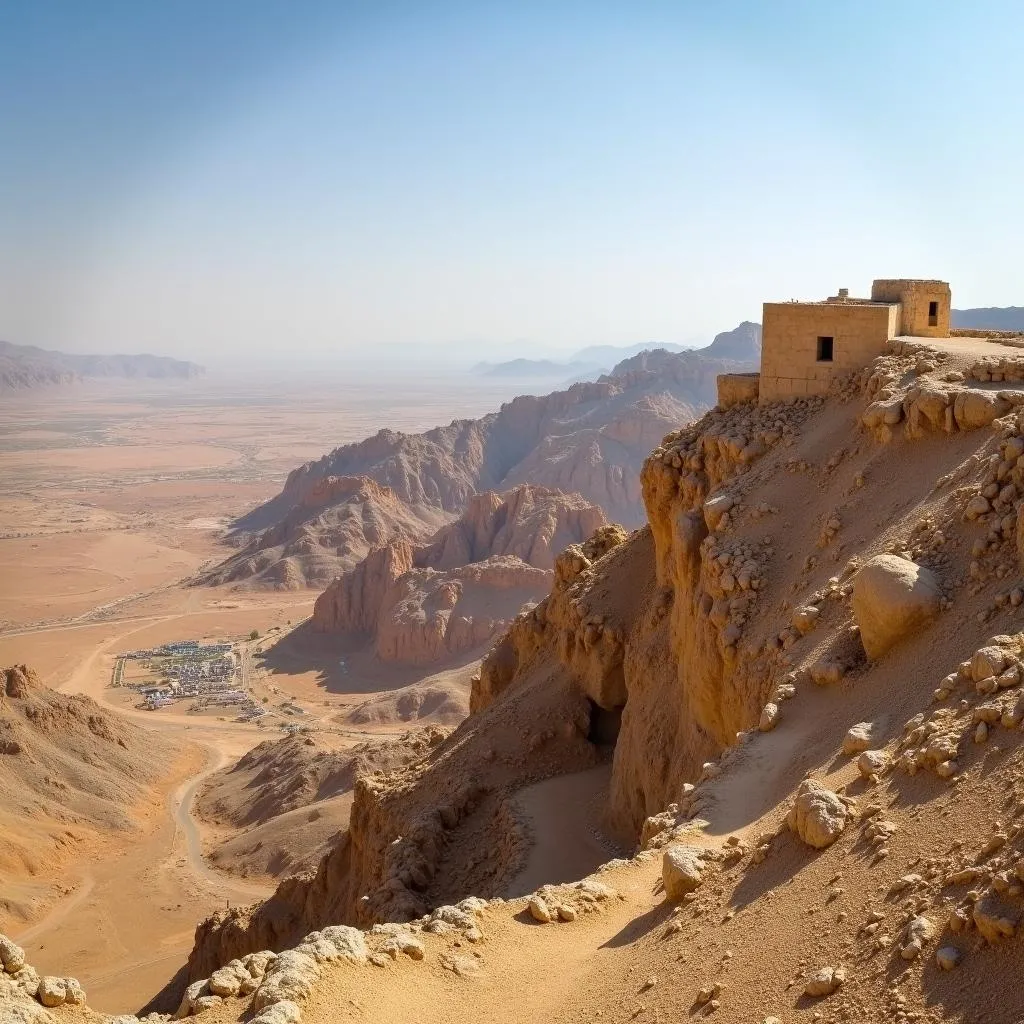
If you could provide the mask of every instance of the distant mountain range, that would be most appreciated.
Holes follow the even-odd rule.
[[[1001,331],[1024,331],[1024,307],[1018,306],[1009,307],[984,307],[959,310],[955,309],[951,310],[951,326],[955,328]]]
[[[0,389],[24,389],[50,385],[68,384],[87,378],[193,379],[202,375],[205,371],[203,367],[194,363],[145,354],[90,355],[66,353],[0,341]]]
[[[647,342],[626,346],[597,345],[584,348],[575,353],[566,361],[520,358],[498,363],[480,362],[473,368],[475,372],[488,376],[515,378],[545,378],[558,381],[569,381],[581,379],[592,379],[601,374],[610,372],[611,368],[621,361],[644,351],[661,350],[676,353],[687,350],[685,346]]]

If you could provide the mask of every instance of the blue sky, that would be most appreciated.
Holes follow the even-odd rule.
[[[145,350],[206,359],[292,355],[344,361],[441,354],[454,360],[561,354],[592,343],[696,342],[759,313],[762,300],[866,291],[873,276],[941,277],[951,281],[957,306],[1024,304],[1019,250],[1024,224],[1024,104],[1018,78],[1024,4],[989,2],[651,2],[367,3],[216,0],[152,3],[0,0],[0,338],[79,351]]]

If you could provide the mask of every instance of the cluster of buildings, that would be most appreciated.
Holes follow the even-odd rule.
[[[194,639],[166,644],[154,649],[134,651],[124,655],[115,669],[113,686],[126,685],[138,692],[143,699],[142,707],[147,710],[157,710],[187,699],[194,701],[191,710],[201,710],[211,707],[237,708],[245,721],[253,721],[267,713],[252,696],[236,686],[237,660],[230,643],[202,644]],[[129,660],[136,661],[158,679],[136,684],[124,684],[124,663]]]
[[[724,407],[743,401],[770,402],[826,393],[833,379],[860,369],[887,350],[890,341],[900,338],[945,339],[959,332],[951,327],[951,292],[948,283],[938,280],[906,279],[878,279],[873,282],[869,297],[854,297],[844,288],[824,300],[772,302],[763,305],[761,373],[727,374],[719,377],[719,404]]]

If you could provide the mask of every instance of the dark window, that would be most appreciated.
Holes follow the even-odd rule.
[[[938,316],[938,302],[936,301],[929,302],[928,315],[928,326],[937,326]]]
[[[834,341],[833,337],[827,336],[819,336],[817,339],[817,361],[822,362],[829,362],[833,361],[833,345]]]

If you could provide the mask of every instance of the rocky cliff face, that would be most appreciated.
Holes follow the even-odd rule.
[[[471,498],[464,514],[455,522],[442,528],[429,543],[416,548],[404,541],[393,542],[371,553],[351,571],[337,578],[315,602],[313,628],[328,632],[364,633],[373,636],[377,654],[383,660],[425,664],[482,644],[506,626],[524,606],[540,600],[549,589],[555,556],[559,550],[588,536],[605,522],[603,512],[575,495],[524,485],[501,496],[490,492]]]
[[[521,852],[469,867],[472,854],[500,841],[488,821],[516,836],[509,796],[529,778],[598,760],[603,745],[615,743],[607,812],[622,831],[635,838],[667,807],[670,819],[708,812],[723,765],[744,754],[754,732],[774,730],[796,693],[836,691],[836,700],[873,704],[886,730],[918,710],[921,691],[948,702],[960,679],[948,670],[983,646],[993,630],[1007,631],[1024,594],[1011,580],[1024,501],[1024,387],[1009,385],[1005,366],[998,381],[980,381],[978,354],[901,344],[860,373],[836,382],[829,396],[767,406],[738,405],[668,434],[646,460],[642,478],[650,525],[626,537],[608,527],[589,543],[569,547],[556,561],[551,595],[516,620],[485,660],[473,689],[472,716],[430,757],[356,795],[349,841],[323,861],[316,876],[279,895],[281,903],[207,925],[197,950],[226,936],[255,949],[283,908],[311,927],[318,899],[344,920],[361,922],[409,917],[440,901],[498,893]],[[880,662],[866,654],[854,595],[861,566],[878,564],[881,553],[915,568],[893,578],[928,579],[928,615],[902,613],[917,591],[897,592],[872,618],[893,626]],[[801,753],[823,735],[826,748],[856,722],[824,718],[796,735],[775,761],[759,760],[757,792],[732,792],[724,820],[753,820],[803,775]],[[924,766],[956,773],[956,755],[939,724],[903,759],[909,774]],[[995,654],[996,668],[978,665],[979,695],[1020,683]]]
[[[488,491],[502,491],[526,483],[579,494],[603,510],[607,518],[633,527],[645,521],[639,477],[644,457],[666,432],[697,417],[716,402],[715,380],[718,373],[757,369],[760,340],[743,325],[703,351],[645,353],[621,363],[611,375],[542,396],[522,396],[479,420],[462,420],[413,436],[385,430],[361,442],[340,447],[319,460],[302,465],[288,476],[283,492],[236,523],[236,536],[248,547],[205,577],[202,582],[251,581],[276,586],[287,580],[321,583],[352,567],[364,551],[353,557],[336,535],[341,523],[371,519],[380,521],[379,544],[388,539],[424,540],[443,522],[463,513],[473,496]],[[340,484],[336,495],[310,507],[311,496],[330,492],[329,480],[365,480],[366,495],[352,498]],[[368,488],[372,480],[404,507],[405,517]],[[348,544],[353,550],[359,546],[357,537]]]

